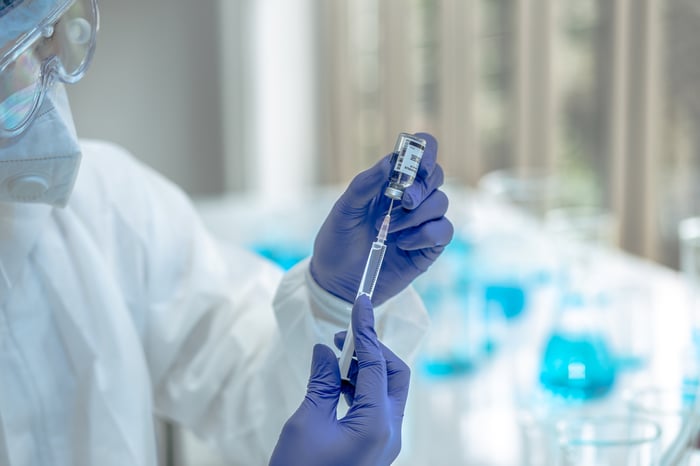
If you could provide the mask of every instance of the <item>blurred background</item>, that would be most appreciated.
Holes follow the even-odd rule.
[[[239,0],[184,2],[122,0],[101,2],[102,22],[96,59],[85,81],[69,89],[80,136],[106,139],[120,143],[195,196],[219,194],[227,191],[269,193],[319,184],[342,183],[392,149],[398,131],[430,131],[440,140],[440,158],[450,180],[475,186],[483,175],[496,169],[538,167],[574,180],[582,195],[614,212],[620,221],[620,243],[625,250],[671,265],[677,264],[676,221],[698,209],[698,136],[700,132],[700,35],[700,6],[695,0],[333,0]]]
[[[551,464],[516,453],[542,451],[531,443],[543,418],[561,417],[561,399],[583,403],[614,398],[619,387],[637,387],[641,367],[678,368],[663,381],[695,381],[700,352],[684,360],[688,315],[689,305],[666,268],[681,268],[678,224],[700,213],[700,3],[695,0],[221,0],[195,2],[104,0],[97,54],[87,78],[69,90],[79,135],[116,142],[184,188],[197,202],[206,221],[219,236],[241,241],[287,268],[310,252],[310,241],[336,194],[353,176],[392,150],[398,132],[428,131],[438,138],[457,235],[441,260],[416,284],[434,321],[422,350],[407,425],[404,464]],[[218,465],[192,442],[187,456],[166,454],[166,464]],[[700,292],[700,222],[688,232],[697,254],[685,267]],[[505,453],[500,442],[515,437],[521,447]],[[561,239],[603,247],[593,254]],[[561,360],[576,361],[566,374],[557,373]],[[281,224],[287,226],[284,237],[274,236]],[[549,395],[523,389],[537,385]]]

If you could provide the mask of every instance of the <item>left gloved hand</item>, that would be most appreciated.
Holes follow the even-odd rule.
[[[383,194],[388,182],[391,171],[391,153],[369,169],[356,176],[335,204],[316,237],[310,268],[311,275],[319,285],[327,291],[349,302],[354,302],[371,244],[376,238],[381,221],[387,212],[391,200]],[[428,142],[414,184],[406,189],[402,199],[394,202],[385,257],[372,300],[375,305],[379,305],[405,288],[434,262],[453,236],[453,225],[444,217],[448,206],[447,196],[438,189],[444,181],[443,169],[436,163],[437,142],[430,134],[417,133]]]
[[[333,350],[319,343],[314,347],[311,373],[306,396],[301,405],[284,426],[270,461],[270,466],[389,466],[398,455],[401,447],[401,432],[410,379],[410,370],[404,362],[378,341],[374,326],[373,310],[368,297],[363,295],[358,298],[353,308],[352,321],[357,358],[355,383],[350,407],[345,417],[337,420],[337,406],[341,393],[341,378],[337,360]]]

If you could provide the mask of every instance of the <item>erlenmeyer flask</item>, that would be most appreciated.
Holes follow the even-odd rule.
[[[607,394],[613,385],[615,378],[615,365],[610,351],[607,333],[600,308],[595,299],[581,292],[567,291],[562,300],[552,330],[546,343],[541,364],[540,381],[548,390],[567,399],[582,400],[596,398]]]

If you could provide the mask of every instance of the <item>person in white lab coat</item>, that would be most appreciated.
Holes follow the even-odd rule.
[[[217,244],[204,229],[189,200],[178,188],[113,144],[77,140],[63,83],[75,83],[84,75],[94,51],[98,21],[97,0],[1,0],[0,15],[0,465],[153,465],[157,463],[153,415],[179,423],[218,448],[232,465],[257,465],[271,463],[276,465],[351,464],[389,464],[397,456],[409,373],[400,358],[408,358],[428,323],[421,302],[408,285],[434,261],[452,237],[452,226],[445,217],[447,198],[439,189],[444,175],[435,160],[436,142],[430,137],[421,170],[394,213],[382,279],[375,292],[376,328],[386,346],[377,341],[371,303],[361,298],[352,306],[367,250],[388,200],[380,194],[390,169],[388,157],[356,177],[338,201],[318,234],[312,256],[286,274],[249,252]],[[358,360],[354,390],[346,391],[352,404],[347,417],[339,420],[333,415],[342,389],[335,354],[320,342],[332,347],[334,334],[346,326],[352,309]]]

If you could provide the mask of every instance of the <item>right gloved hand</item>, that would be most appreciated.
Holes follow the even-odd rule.
[[[394,204],[380,277],[373,292],[372,303],[380,305],[406,288],[432,265],[453,237],[454,227],[445,216],[449,203],[446,194],[439,189],[444,180],[444,171],[437,162],[437,142],[434,137],[426,133],[416,133],[427,141],[426,148],[414,183],[406,189],[400,202]],[[356,176],[335,204],[317,234],[309,267],[309,271],[315,282],[326,291],[348,302],[353,302],[360,284],[370,246],[375,241],[382,221],[388,210],[391,200],[382,193],[389,182],[392,167],[390,154],[372,167]]]
[[[270,466],[389,466],[398,455],[401,447],[401,429],[410,376],[409,367],[378,341],[373,325],[374,317],[371,303],[366,296],[359,296],[352,310],[352,321],[358,365],[352,404],[344,418],[338,420],[336,411],[341,391],[341,379],[337,359],[332,350],[324,345],[318,344],[314,347],[311,373],[306,396],[300,407],[285,424],[270,461]]]

